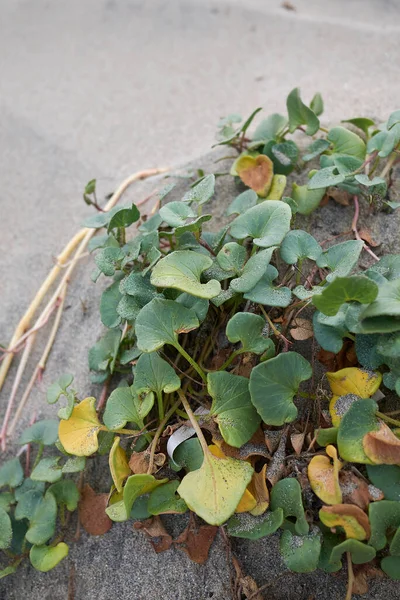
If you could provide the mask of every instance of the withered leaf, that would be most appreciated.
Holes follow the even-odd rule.
[[[372,247],[376,247],[380,245],[380,243],[379,243],[373,239],[371,231],[367,228],[360,228],[359,233],[360,237],[370,246]]]
[[[400,440],[396,437],[388,426],[384,423],[380,421],[380,427],[378,431],[372,431],[366,434],[363,439],[363,446],[365,454],[376,464],[400,465]]]
[[[133,526],[135,530],[142,530],[148,538],[156,553],[160,553],[170,549],[172,542],[172,537],[166,530],[159,515],[140,522],[135,522]]]
[[[79,518],[80,522],[89,535],[101,535],[109,531],[112,525],[112,521],[105,512],[108,501],[108,493],[96,493],[88,483],[84,485],[78,507],[79,513]]]
[[[149,463],[150,457],[150,453],[146,450],[142,452],[133,452],[131,457],[129,461],[129,466],[134,474],[143,474],[148,472]],[[154,457],[154,461],[153,465],[152,474],[156,473],[164,464],[166,460],[165,454],[161,453],[157,453]]]
[[[339,475],[339,482],[342,493],[344,503],[349,504],[354,504],[358,506],[363,510],[367,509],[370,502],[373,501],[382,500],[384,496],[382,492],[375,487],[376,493],[372,493],[371,486],[363,479],[351,471],[344,471],[342,470]]]
[[[341,190],[337,188],[330,188],[327,195],[331,198],[337,203],[343,206],[349,206],[351,197],[350,193],[344,190]]]
[[[290,331],[292,338],[298,341],[303,341],[312,338],[314,334],[313,329],[312,323],[308,319],[298,318],[293,321]]]
[[[207,560],[211,545],[218,531],[218,527],[209,525],[205,525],[197,526],[194,518],[191,514],[191,518],[188,525],[185,529],[174,541],[174,545],[185,552],[193,562],[200,564],[204,564]]]
[[[305,432],[297,432],[291,433],[290,437],[291,443],[296,455],[300,455],[301,452],[303,447],[305,438],[306,430],[303,431]]]

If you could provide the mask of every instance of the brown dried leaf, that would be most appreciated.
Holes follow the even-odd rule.
[[[376,247],[380,245],[380,243],[375,241],[372,237],[372,234],[370,230],[366,227],[359,229],[359,234],[362,239],[370,246],[372,247]]]
[[[268,480],[270,481],[271,485],[275,485],[282,477],[284,473],[285,469],[285,465],[284,461],[286,456],[286,447],[288,432],[286,428],[282,433],[278,447],[271,460],[268,466],[266,475]]]
[[[236,170],[240,178],[244,184],[255,191],[260,197],[264,198],[266,197],[271,186],[273,175],[273,164],[270,158],[262,154],[255,157],[247,155],[243,155],[236,161]]]
[[[293,320],[293,326],[290,330],[290,333],[293,339],[300,341],[303,341],[312,338],[314,334],[312,324],[309,320],[301,318],[296,318],[298,319]]]
[[[335,354],[331,352],[322,349],[318,352],[317,357],[318,361],[326,367],[328,371],[335,372],[344,368],[356,366],[358,363],[354,348],[354,342],[350,340],[345,340],[342,348],[339,353]]]
[[[149,539],[150,544],[152,545],[156,553],[164,552],[170,548],[172,543],[172,538],[166,530],[159,516],[156,516],[141,522],[135,522],[133,526],[135,530],[143,530]]]
[[[366,434],[363,439],[363,446],[365,454],[376,464],[400,465],[400,440],[396,437],[388,426],[384,423],[380,421],[380,427],[378,431],[372,431]]]
[[[278,447],[281,438],[282,432],[281,430],[266,430],[264,431],[265,443],[270,454],[273,454]]]
[[[370,485],[363,479],[351,471],[341,471],[339,477],[340,489],[341,487],[343,498],[343,502],[349,504],[354,504],[365,510],[367,509],[370,502],[384,499],[384,494],[379,490]]]
[[[209,550],[219,528],[215,526],[205,525],[197,526],[194,518],[192,516],[186,529],[174,540],[174,545],[185,552],[194,563],[203,564],[207,561]]]
[[[220,368],[225,362],[231,353],[231,348],[229,347],[225,349],[220,349],[217,354],[214,355],[211,362],[211,369],[214,370],[219,370]]]
[[[358,506],[350,504],[338,504],[331,506],[323,506],[319,512],[320,519],[325,525],[333,530],[338,526],[342,527],[345,531],[347,538],[357,539],[361,541],[370,539],[371,531],[368,517],[365,512],[361,510]]]
[[[353,565],[354,579],[353,584],[352,593],[358,595],[363,595],[367,593],[369,588],[368,585],[368,580],[371,579],[381,578],[385,576],[382,570],[377,567],[374,562],[357,565]]]
[[[97,494],[89,484],[85,484],[81,496],[78,507],[79,513],[79,521],[86,531],[91,535],[101,535],[109,531],[113,523],[105,512],[108,502],[108,493],[101,493]]]
[[[283,1],[285,2],[282,2],[282,8],[283,8],[289,11],[295,11],[297,10],[295,6],[292,3],[287,0]],[[255,598],[255,600],[258,600],[258,598]]]
[[[339,188],[330,188],[328,191],[328,196],[334,200],[337,203],[343,206],[349,206],[350,204],[350,200],[351,196],[348,191],[337,189]]]
[[[259,593],[259,588],[256,583],[254,579],[250,576],[245,576],[240,578],[240,583],[242,588],[242,592],[247,599],[256,600],[263,600],[263,595],[261,591]]]
[[[295,432],[296,433],[291,433],[290,438],[292,446],[296,454],[296,455],[300,455],[301,452],[303,447],[306,433],[306,431],[305,431],[301,433]]]
[[[262,515],[267,509],[269,504],[269,491],[266,482],[266,475],[267,465],[265,464],[260,472],[254,472],[252,479],[247,489],[255,498],[257,502],[256,506],[252,510],[248,511],[254,516]]]
[[[149,463],[150,457],[150,453],[146,450],[142,452],[133,452],[131,457],[129,461],[129,466],[134,474],[143,474],[148,472]],[[151,474],[153,474],[159,470],[164,464],[166,460],[166,455],[162,453],[157,453],[154,457],[154,462],[152,472]]]

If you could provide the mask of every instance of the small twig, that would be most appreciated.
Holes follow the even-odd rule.
[[[216,256],[216,253],[204,239],[200,237],[197,241],[199,242],[199,244],[209,251],[213,256]]]
[[[111,377],[108,377],[105,382],[102,389],[98,402],[96,409],[96,411],[99,415],[102,410],[105,404],[107,397],[110,381]]]
[[[289,350],[289,346],[293,343],[286,339],[286,338],[275,326],[267,313],[262,305],[260,303],[260,308],[267,321],[270,326],[276,337],[281,338],[284,343],[284,347],[283,351],[286,352]]]
[[[357,240],[362,241],[364,245],[364,249],[377,261],[379,261],[380,260],[378,256],[373,252],[360,236],[358,232],[357,225],[358,220],[359,216],[359,205],[358,198],[357,196],[353,196],[354,204],[354,216],[352,222],[352,230]]]
[[[345,600],[352,600],[353,586],[355,579],[353,569],[351,553],[350,552],[346,552],[347,561],[348,573],[348,580],[347,591],[346,595]]]

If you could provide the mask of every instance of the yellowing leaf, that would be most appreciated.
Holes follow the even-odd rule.
[[[323,506],[319,512],[320,521],[329,528],[343,527],[347,538],[356,539],[361,541],[364,540],[369,539],[371,533],[369,519],[363,510],[356,505],[344,504],[339,504],[332,506]]]
[[[267,509],[269,505],[269,491],[267,485],[266,478],[267,464],[265,464],[262,469],[259,473],[254,473],[251,481],[247,489],[249,490],[256,500],[256,505],[253,509],[249,511],[253,516],[258,516],[264,513]]]
[[[338,460],[336,448],[330,444],[326,449],[328,456],[320,455],[314,456],[308,466],[308,476],[312,490],[321,500],[327,504],[335,505],[342,503],[342,493],[340,488],[338,476],[342,463]],[[333,458],[333,465],[332,465],[329,457]]]
[[[346,411],[353,402],[360,398],[369,398],[377,391],[382,381],[382,376],[379,372],[369,371],[353,367],[348,367],[335,372],[330,372],[326,373],[333,396],[330,402],[329,409],[333,425],[337,427]]]
[[[122,492],[123,482],[132,472],[129,466],[125,450],[119,445],[120,437],[115,437],[109,456],[109,465],[112,478],[115,486],[118,492]]]
[[[69,419],[60,421],[58,434],[61,443],[66,451],[71,454],[78,456],[89,456],[98,450],[98,441],[97,436],[99,431],[104,428],[98,419],[95,407],[95,398],[89,397],[80,402],[73,410]]]
[[[257,500],[256,499],[249,489],[246,489],[243,494],[242,498],[236,508],[235,512],[238,513],[249,512],[255,508],[257,504]],[[215,457],[223,459],[227,458],[223,451],[219,445],[210,445],[209,448],[210,451]]]
[[[184,499],[189,508],[211,525],[221,525],[234,513],[253,475],[253,468],[249,463],[231,458],[218,458],[209,451],[205,454],[202,466],[198,469],[187,474],[183,479],[177,491],[180,496]]]
[[[366,434],[363,439],[363,445],[364,451],[368,458],[376,464],[396,465],[400,465],[400,441],[387,425],[380,421],[380,428],[376,431],[372,431]]]
[[[239,176],[245,185],[252,189],[261,197],[265,198],[267,195],[272,183],[273,175],[273,164],[270,158],[264,155],[253,157],[249,155],[242,155],[236,162],[236,170]]]

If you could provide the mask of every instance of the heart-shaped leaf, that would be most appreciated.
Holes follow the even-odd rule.
[[[231,458],[218,458],[208,452],[200,469],[190,472],[183,478],[177,491],[184,500],[189,508],[211,525],[221,525],[234,513],[253,475],[253,468],[249,463]]]
[[[369,543],[372,546],[378,551],[383,549],[388,544],[388,532],[400,526],[400,502],[385,500],[380,501],[369,504],[369,516],[371,527],[371,535]]]
[[[32,519],[36,509],[42,500],[45,487],[45,483],[31,480],[30,478],[26,478],[22,484],[15,491],[15,497],[17,504],[15,511],[15,517],[17,520],[26,519],[30,520]]]
[[[369,521],[367,516],[363,510],[357,506],[352,504],[339,504],[331,506],[323,506],[319,512],[319,517],[323,524],[330,528],[341,527],[344,529],[347,538],[350,538],[362,541],[370,538],[371,530]]]
[[[220,267],[225,271],[229,272],[233,271],[236,275],[240,275],[242,271],[245,264],[246,260],[247,253],[245,247],[240,245],[235,242],[230,242],[225,244],[219,252],[217,256],[217,260]]]
[[[299,152],[297,145],[292,140],[285,141],[281,143],[276,143],[274,140],[270,140],[263,148],[262,152],[272,160],[274,173],[283,175],[287,175],[291,173],[295,167],[298,158]]]
[[[327,140],[321,138],[315,140],[307,149],[307,153],[302,157],[304,162],[308,162],[315,158],[324,152],[329,148],[330,144]]]
[[[393,465],[366,465],[368,477],[373,485],[383,491],[386,500],[400,501],[400,467]]]
[[[111,430],[116,430],[125,426],[127,422],[132,422],[142,427],[144,418],[148,415],[154,404],[154,396],[153,392],[142,394],[140,390],[136,390],[132,387],[120,387],[115,389],[109,396],[103,418],[106,427]]]
[[[12,539],[12,527],[11,520],[4,508],[0,507],[0,549],[5,549],[9,547],[11,543]]]
[[[210,411],[210,415],[214,416],[225,442],[234,447],[239,448],[251,438],[260,425],[260,418],[251,401],[249,390],[249,381],[247,378],[226,372],[216,372],[207,374],[207,382],[208,392],[213,399],[212,405]]]
[[[376,552],[374,548],[356,539],[348,539],[343,542],[335,546],[332,550],[330,560],[331,563],[339,562],[341,559],[343,554],[347,553],[347,552],[351,554],[351,559],[353,564],[363,564],[371,561],[376,557]]]
[[[135,331],[137,338],[137,344],[140,350],[144,352],[152,352],[161,348],[165,344],[175,345],[178,340],[178,334],[185,333],[197,328],[199,326],[199,322],[194,311],[186,308],[179,304],[171,300],[160,299],[156,298],[149,303],[142,309],[137,318],[135,327]]]
[[[172,227],[177,227],[181,226],[185,224],[188,218],[192,218],[196,216],[195,212],[188,203],[179,201],[174,201],[167,204],[160,209],[159,213],[163,220],[168,225]]]
[[[108,233],[114,228],[124,228],[128,227],[135,222],[139,220],[140,216],[140,213],[135,204],[133,204],[129,207],[119,207],[117,211],[115,211],[108,223]]]
[[[29,528],[26,534],[26,538],[31,544],[40,545],[44,544],[54,535],[57,512],[57,506],[55,498],[52,493],[47,491],[46,495],[41,500],[35,511],[31,520]]]
[[[265,272],[255,286],[244,294],[244,298],[252,302],[269,306],[281,307],[285,307],[289,305],[291,301],[291,290],[285,286],[279,287],[274,287],[272,283],[274,279],[278,276],[278,271],[274,266],[268,265]]]
[[[19,442],[20,444],[35,443],[46,445],[51,445],[55,443],[58,437],[58,421],[49,419],[36,422],[24,431],[21,436]]]
[[[396,581],[400,580],[400,556],[387,556],[382,559],[381,564],[382,569],[392,580]]]
[[[311,178],[308,184],[308,189],[312,191],[313,190],[324,189],[330,186],[335,186],[345,181],[345,175],[341,174],[336,166],[330,166],[321,169],[314,174]]]
[[[141,390],[151,391],[159,395],[163,392],[167,394],[175,391],[180,388],[181,384],[180,379],[171,365],[160,357],[156,351],[148,354],[142,354],[137,363],[135,368],[134,389]]]
[[[326,188],[322,188],[313,190],[310,190],[307,185],[300,186],[293,182],[291,196],[293,200],[296,204],[296,208],[297,212],[303,215],[308,215],[312,213],[319,205],[321,201],[325,194]]]
[[[22,483],[24,476],[22,468],[20,462],[18,458],[13,458],[3,463],[3,464],[0,468],[0,488],[4,486],[9,486],[10,488],[14,488],[18,486]]]
[[[293,397],[297,393],[300,383],[312,377],[312,369],[307,360],[295,352],[287,352],[258,365],[252,370],[250,378],[250,392],[252,401],[264,422],[270,425],[280,426],[295,419],[297,415],[297,409],[293,402]]]
[[[187,293],[181,293],[174,301],[178,303],[189,309],[193,310],[200,322],[204,321],[207,315],[209,304],[208,300],[201,298],[196,297],[191,295]]]
[[[74,456],[69,458],[63,466],[62,468],[62,472],[65,473],[74,473],[83,471],[86,465],[86,458],[84,457],[74,457]]]
[[[214,193],[215,183],[215,175],[211,174],[206,176],[200,181],[196,184],[186,193],[182,199],[182,202],[189,203],[195,202],[200,205],[202,205],[208,201]]]
[[[329,352],[336,354],[340,351],[343,345],[343,338],[348,332],[348,328],[345,323],[345,319],[347,311],[347,307],[343,306],[334,317],[329,317],[317,311],[313,314],[313,324],[314,336],[323,349]]]
[[[219,282],[214,279],[204,284],[200,282],[202,272],[212,266],[212,259],[202,254],[195,252],[182,250],[173,252],[169,254],[164,258],[160,260],[154,268],[151,275],[151,282],[153,286],[178,289],[182,291],[198,297],[207,299],[215,297],[220,293],[221,289]]]
[[[331,129],[326,139],[333,144],[333,149],[336,154],[342,154],[356,157],[363,161],[366,153],[366,147],[364,141],[355,133],[341,126],[338,126]]]
[[[299,535],[306,535],[309,531],[309,526],[305,516],[302,498],[302,494],[300,485],[296,479],[292,478],[280,479],[272,488],[271,495],[270,510],[275,511],[280,507],[283,511],[283,515],[285,519],[288,517],[295,517],[295,532]]]
[[[316,260],[322,252],[321,246],[318,243],[313,236],[302,230],[291,230],[286,235],[280,247],[280,254],[283,260],[288,264],[294,264],[301,260],[308,258],[312,260]]]
[[[256,205],[258,200],[258,197],[255,191],[250,189],[240,194],[232,201],[227,210],[226,213],[227,216],[236,215],[242,214],[250,208]]]
[[[353,125],[362,131],[368,136],[369,134],[369,128],[375,125],[374,121],[368,118],[361,117],[357,117],[355,118],[344,120],[342,120],[342,122],[347,123],[349,123]]]
[[[236,514],[231,517],[227,523],[227,530],[229,534],[234,537],[256,540],[275,533],[282,524],[284,519],[282,508],[277,508],[274,512],[269,511],[260,516],[253,516],[247,513]]]
[[[128,519],[133,505],[135,501],[139,496],[150,493],[153,490],[160,485],[164,484],[169,480],[165,479],[157,480],[152,475],[146,474],[137,474],[129,476],[123,490],[123,499],[111,504],[106,510],[107,515],[114,521],[123,521]]]
[[[32,566],[37,570],[41,572],[47,572],[55,567],[68,555],[69,549],[67,545],[63,542],[59,542],[56,546],[38,545],[32,546],[29,555]]]
[[[272,201],[264,202],[251,208],[234,220],[231,225],[231,235],[237,239],[244,239],[251,236],[255,245],[266,248],[272,246],[279,245],[290,229],[291,211],[290,207],[282,201]]]
[[[314,135],[319,130],[319,119],[313,111],[303,103],[300,97],[300,89],[295,87],[287,97],[287,108],[289,119],[289,130],[291,134],[301,125],[306,125],[306,134],[310,136]]]
[[[329,283],[337,276],[342,277],[347,276],[355,266],[364,245],[363,241],[351,240],[330,247],[327,251],[323,252],[317,260],[317,265],[322,268],[328,267],[332,271],[326,278]]]
[[[120,439],[117,435],[114,440],[109,456],[109,462],[110,472],[117,492],[122,492],[123,483],[132,472],[129,466],[125,450],[120,446]]]
[[[61,479],[62,475],[62,467],[58,463],[61,457],[49,457],[41,459],[33,470],[31,474],[31,479],[35,481],[40,481],[52,483],[57,481]]]
[[[235,163],[236,172],[246,186],[247,186],[256,192],[259,196],[264,198],[266,197],[271,186],[273,174],[273,164],[270,158],[264,155],[259,155],[255,157],[243,153]]]
[[[317,455],[312,458],[309,464],[307,473],[311,487],[315,494],[326,504],[340,504],[342,501],[342,494],[339,482],[339,471],[343,464],[338,460],[336,448],[334,446],[328,445],[326,449],[327,456],[321,455]],[[334,459],[332,466],[330,458]]]
[[[176,493],[179,486],[179,481],[170,481],[153,490],[150,494],[147,507],[150,514],[154,515],[167,514],[180,514],[185,513],[188,509],[183,499],[179,497]]]
[[[320,311],[329,316],[335,316],[343,303],[355,301],[364,304],[368,304],[374,301],[378,294],[378,288],[377,284],[368,278],[362,275],[356,275],[349,277],[338,277],[332,281],[329,285],[323,288],[322,293],[313,297],[313,303]]]
[[[95,398],[91,397],[85,399],[75,406],[69,419],[60,421],[59,428],[59,438],[63,446],[68,453],[78,456],[89,456],[98,450],[98,441],[97,436],[100,430],[104,428],[98,419],[95,407]]]
[[[297,573],[308,573],[314,571],[318,565],[321,549],[321,533],[317,527],[313,527],[308,534],[299,536],[292,533],[288,530],[283,531],[280,541],[280,550],[285,564],[288,569]]]
[[[265,141],[276,139],[279,135],[284,129],[287,125],[287,118],[284,116],[277,113],[273,113],[263,120],[259,124],[254,132],[252,139],[254,141]]]
[[[73,511],[77,508],[80,496],[78,489],[74,481],[70,479],[64,479],[51,485],[48,489],[54,496],[58,505],[60,506],[62,505],[66,507],[68,511]]]
[[[241,275],[237,278],[233,279],[230,284],[231,289],[238,293],[248,292],[253,289],[264,274],[268,268],[275,246],[261,251],[251,257],[250,258],[245,265]]]
[[[256,354],[261,354],[266,351],[274,348],[272,340],[264,335],[266,323],[263,317],[252,313],[242,312],[238,312],[229,320],[226,329],[226,335],[229,341],[235,344],[241,341],[242,347],[238,350],[241,352],[252,352]]]

